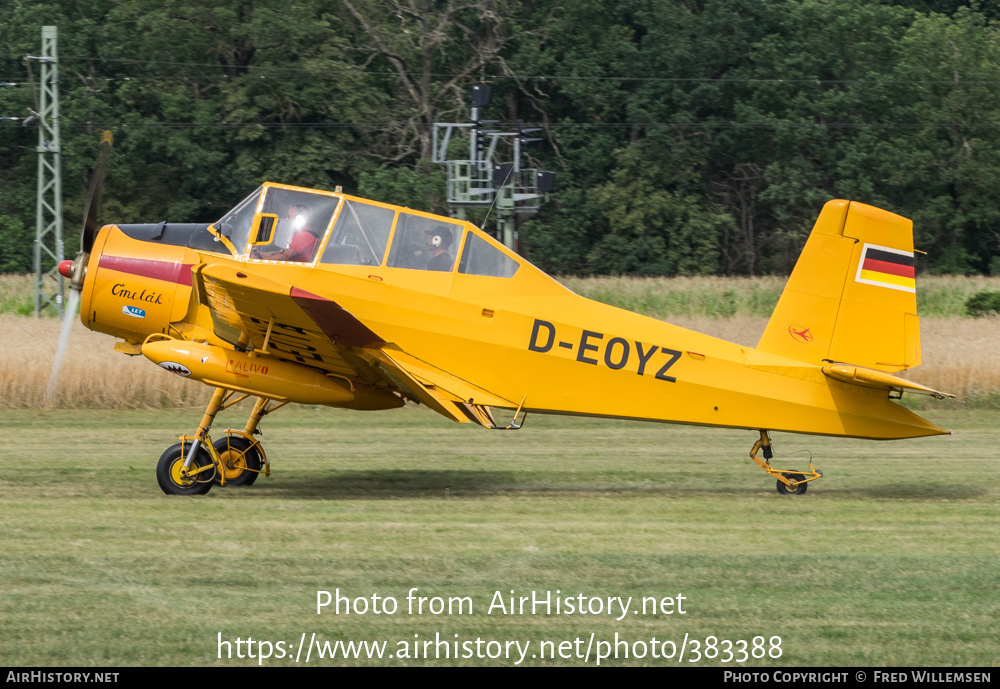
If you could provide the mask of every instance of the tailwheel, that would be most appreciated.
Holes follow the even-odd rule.
[[[234,434],[227,434],[227,436],[214,442],[213,447],[219,455],[222,462],[222,470],[225,476],[225,485],[240,486],[249,486],[254,483],[262,470],[263,464],[259,445],[240,435]],[[221,480],[216,478],[217,484]]]
[[[806,493],[808,486],[806,478],[803,474],[793,473],[784,473],[781,475],[790,481],[799,482],[794,486],[789,486],[784,483],[780,479],[776,481],[777,492],[782,495],[801,495]]]
[[[770,461],[774,455],[769,434],[767,430],[760,430],[760,438],[750,451],[750,457],[764,472],[773,477],[779,477],[776,482],[777,492],[782,495],[804,495],[807,490],[808,482],[820,479],[824,475],[813,466],[810,453],[809,471],[800,470],[794,471],[789,471],[772,467]],[[758,451],[762,452],[763,458],[758,456]]]
[[[210,491],[215,473],[212,460],[208,453],[202,448],[198,449],[191,465],[188,469],[184,469],[185,451],[190,449],[190,444],[178,443],[167,449],[161,456],[158,462],[156,472],[157,482],[164,493],[170,495],[204,495]],[[206,467],[210,467],[202,471],[197,471]]]

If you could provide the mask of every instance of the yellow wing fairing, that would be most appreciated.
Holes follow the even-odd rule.
[[[211,265],[200,272],[205,285],[205,293],[218,336],[236,346],[264,349],[264,338],[268,339],[267,348],[274,356],[342,375],[353,375],[357,372],[343,357],[340,350],[290,296],[292,286],[264,278],[229,266]]]
[[[218,336],[241,348],[252,348],[258,356],[265,352],[277,359],[307,366],[341,378],[361,383],[361,390],[380,388],[396,388],[387,377],[374,369],[349,347],[334,344],[291,297],[292,286],[263,278],[229,266],[212,265],[199,272],[199,278],[204,282],[206,299]],[[220,325],[230,332],[228,337],[223,337]]]

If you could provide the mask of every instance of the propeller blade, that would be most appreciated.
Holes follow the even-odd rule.
[[[43,403],[47,407],[51,406],[59,390],[59,378],[61,369],[66,352],[73,321],[78,318],[77,311],[80,300],[80,292],[73,288],[69,293],[56,354],[52,365]]]
[[[104,130],[101,139],[98,162],[91,179],[89,193],[85,209],[81,239],[81,251],[89,253],[95,240],[98,227],[97,220],[110,150],[113,145],[113,136],[111,130]]]

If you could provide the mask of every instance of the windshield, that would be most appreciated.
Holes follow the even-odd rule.
[[[214,228],[234,245],[238,254],[242,254],[246,247],[262,189],[260,187],[214,224]]]
[[[276,215],[279,219],[271,245],[274,250],[284,250],[290,248],[296,235],[303,232],[309,233],[318,240],[322,238],[340,201],[339,197],[270,187],[267,191],[261,212]],[[297,241],[302,242],[301,236]]]

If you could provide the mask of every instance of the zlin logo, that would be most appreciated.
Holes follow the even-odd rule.
[[[811,342],[814,338],[810,328],[793,324],[789,326],[788,331],[793,338],[800,342],[807,343]]]

